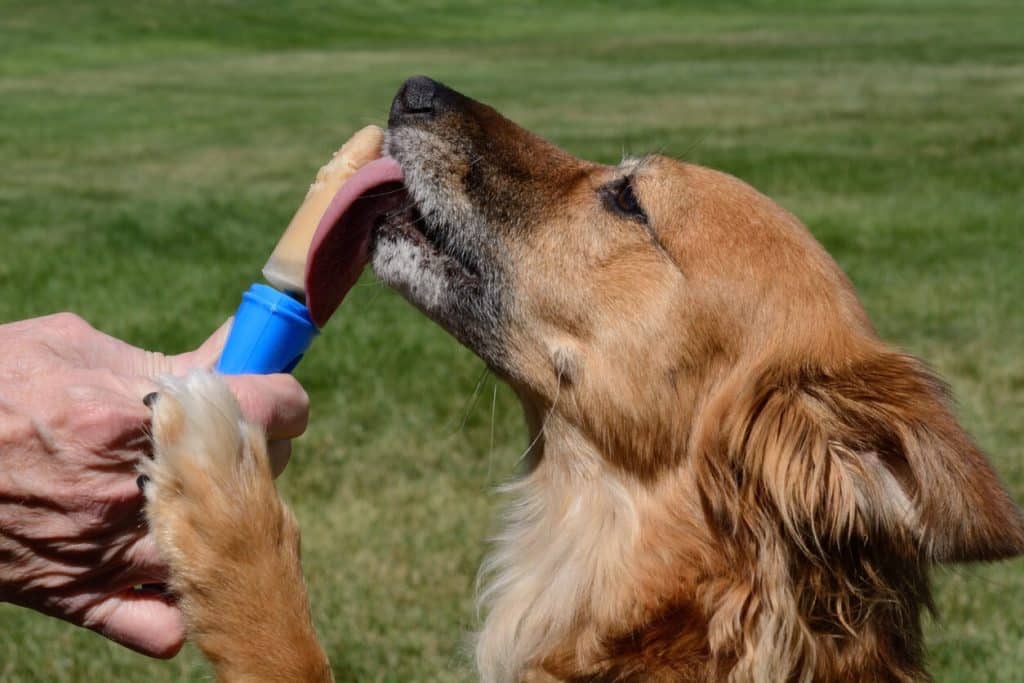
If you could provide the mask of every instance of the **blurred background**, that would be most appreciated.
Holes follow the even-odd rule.
[[[961,418],[986,449],[1017,501],[1024,501],[1024,124],[1024,6],[1019,2],[872,1],[808,2],[453,2],[112,2],[0,0],[0,322],[69,309],[133,344],[174,352],[194,347],[220,324],[258,272],[320,165],[357,126],[384,122],[391,97],[406,76],[423,72],[485,102],[578,155],[609,163],[630,152],[658,151],[728,171],[750,182],[801,217],[851,276],[882,335],[927,360],[954,386]],[[511,476],[526,441],[516,400],[476,359],[367,273],[296,372],[312,395],[312,422],[280,484],[302,522],[304,559],[316,621],[340,681],[470,681],[466,635],[474,628],[473,583],[499,501],[492,489]],[[926,623],[930,666],[938,681],[1020,681],[1024,671],[1024,562],[944,568],[935,577],[939,617]],[[89,633],[23,610],[0,605],[0,681],[209,680],[210,672],[190,648],[172,662],[146,661]]]

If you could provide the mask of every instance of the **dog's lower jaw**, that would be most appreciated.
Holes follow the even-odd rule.
[[[479,356],[493,368],[500,370],[505,364],[503,344],[497,341],[503,339],[501,310],[505,287],[498,270],[492,269],[485,273],[470,274],[453,259],[423,245],[423,240],[414,239],[398,230],[377,229],[373,243],[371,261],[373,271],[382,282],[396,291],[419,310]]]

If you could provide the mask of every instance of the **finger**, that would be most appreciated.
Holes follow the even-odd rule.
[[[108,392],[117,396],[116,404],[127,406],[128,410],[135,418],[149,415],[141,400],[147,395],[160,389],[152,375],[130,374],[121,373],[105,368],[92,368],[81,370],[67,370],[64,375],[72,399],[94,400],[109,403],[111,399],[106,393],[100,394],[96,392]]]
[[[84,622],[89,628],[122,645],[148,656],[167,659],[177,654],[185,640],[186,632],[184,619],[179,609],[168,597],[152,592],[136,592],[128,590],[111,596],[90,608]]]
[[[224,377],[239,402],[243,413],[248,420],[263,427],[269,440],[291,439],[300,436],[308,425],[309,407],[308,396],[298,381],[288,374],[275,374],[273,375],[232,375]]]
[[[44,330],[58,340],[51,350],[76,366],[88,368],[105,368],[112,371],[127,374],[156,375],[166,373],[170,367],[167,358],[164,354],[144,350],[100,331],[78,316],[66,312],[42,319]]]
[[[247,419],[263,427],[270,440],[290,439],[299,436],[305,431],[308,421],[309,402],[306,393],[294,378],[286,374],[260,376],[254,375],[234,375],[225,377],[232,389]],[[228,320],[195,351],[172,357],[171,361],[174,374],[184,374],[194,368],[212,368],[219,358],[234,318]]]
[[[61,408],[67,415],[64,426],[66,437],[90,452],[101,453],[106,460],[120,460],[128,464],[136,462],[141,454],[148,453],[150,445],[145,429],[151,418],[149,409],[143,404],[143,397],[158,387],[150,380],[141,376],[119,375],[109,371],[86,370],[70,370],[65,375],[65,385]]]
[[[148,417],[152,408],[153,396],[158,395],[161,387],[154,378],[146,376],[139,376],[124,376],[119,378],[124,388],[124,393],[129,397],[136,409]]]
[[[290,460],[292,449],[292,445],[290,440],[278,440],[267,443],[268,456],[270,461],[272,475],[275,479],[283,472]]]
[[[217,363],[227,339],[234,318],[229,318],[196,350],[170,357],[172,375],[182,375],[195,368],[212,369]]]
[[[169,570],[161,558],[153,534],[149,533],[137,540],[130,546],[123,557],[124,567],[117,580],[116,587],[123,588],[146,583],[158,583],[166,581],[169,575]]]

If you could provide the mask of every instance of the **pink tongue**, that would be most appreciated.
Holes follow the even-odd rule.
[[[358,279],[368,260],[370,234],[376,218],[406,201],[401,166],[391,157],[382,157],[363,166],[344,184],[332,200],[320,221],[311,243],[305,272],[306,304],[316,325],[322,328]]]

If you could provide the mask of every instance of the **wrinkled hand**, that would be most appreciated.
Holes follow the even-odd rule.
[[[176,607],[158,592],[133,591],[132,586],[163,581],[166,574],[141,515],[143,499],[137,484],[136,462],[149,455],[148,410],[141,399],[157,388],[152,379],[168,374],[179,375],[193,368],[212,368],[226,339],[227,323],[197,351],[174,356],[144,351],[95,330],[75,315],[60,314],[0,326],[0,600],[29,607],[96,631],[132,649],[156,657],[172,657],[182,645],[186,630]],[[291,452],[288,440],[304,432],[308,414],[307,396],[291,375],[245,376],[227,378],[248,419],[265,427],[279,472]]]

